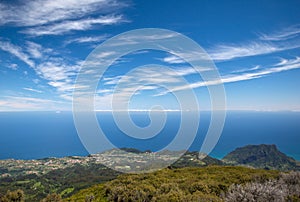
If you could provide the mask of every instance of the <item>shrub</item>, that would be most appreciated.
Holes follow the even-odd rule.
[[[281,184],[285,184],[287,189],[286,188],[287,196],[288,200],[291,201],[300,201],[300,172],[297,172],[293,171],[289,173],[282,173],[280,177],[279,182]]]
[[[250,201],[256,201],[260,202],[269,201],[284,201],[286,197],[286,193],[285,192],[286,188],[284,186],[284,188],[280,185],[275,180],[271,180],[264,183],[252,182],[254,183],[248,183],[244,185],[232,185],[229,190],[226,196],[225,201],[231,202]]]
[[[55,193],[51,193],[53,194],[48,194],[46,198],[42,199],[41,202],[62,202],[62,200],[61,196]]]
[[[23,191],[19,189],[15,191],[7,191],[7,192],[4,196],[0,198],[0,202],[24,202],[25,195]]]
[[[284,201],[300,201],[300,172],[291,172],[289,173],[282,173],[278,179],[269,180],[265,182],[255,182],[247,183],[243,185],[239,184],[235,184],[230,186],[229,190],[225,196],[225,201],[236,202],[243,201],[247,202],[248,201],[256,201],[260,202],[269,201],[279,202]]]

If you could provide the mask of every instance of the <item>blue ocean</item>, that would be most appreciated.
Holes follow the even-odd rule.
[[[88,155],[87,151],[81,142],[76,130],[71,112],[0,112],[0,159],[6,159],[10,158],[19,159],[36,159],[48,157],[59,157],[79,155],[82,156]],[[300,160],[300,112],[260,112],[238,111],[228,111],[226,119],[224,129],[216,146],[210,154],[213,157],[220,158],[236,148],[250,144],[273,144],[277,145],[278,149],[295,159]],[[148,150],[156,151],[161,149],[173,139],[176,134],[180,124],[180,113],[174,112],[168,113],[167,121],[165,126],[157,136],[146,140],[129,137],[120,130],[115,123],[111,113],[107,112],[98,112],[97,116],[99,124],[109,140],[118,147],[127,147],[136,148],[142,150]],[[209,112],[202,112],[199,127],[196,137],[189,149],[191,151],[199,151],[209,126],[211,116]],[[133,120],[138,126],[145,127],[151,122],[146,112],[137,112],[131,114]],[[189,135],[187,130],[187,136]]]

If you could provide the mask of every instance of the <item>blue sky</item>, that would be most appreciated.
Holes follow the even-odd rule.
[[[71,110],[72,104],[72,94],[76,77],[85,59],[93,49],[106,40],[116,35],[133,29],[148,28],[159,28],[172,30],[185,35],[197,42],[209,55],[214,62],[220,74],[226,90],[227,106],[228,110],[285,110],[300,111],[300,19],[300,1],[161,1],[157,0],[149,1],[89,0],[85,1],[69,0],[60,1],[55,0],[7,1],[1,0],[0,8],[0,111],[56,110]],[[192,86],[199,100],[200,109],[210,109],[209,94],[200,77],[194,75],[190,65],[174,55],[161,51],[145,50],[125,56],[109,68],[99,86],[95,96],[95,110],[109,110],[114,88],[117,82],[125,76],[129,83],[138,78],[155,78],[156,85],[147,85],[133,96],[129,107],[133,109],[149,109],[152,105],[161,104],[167,109],[178,109],[178,104],[171,93],[164,94],[158,85],[174,80],[174,76],[165,72],[156,72],[149,68],[142,69],[135,75],[126,75],[131,68],[152,63],[167,66],[180,73]],[[140,80],[140,82],[154,82],[149,79]]]

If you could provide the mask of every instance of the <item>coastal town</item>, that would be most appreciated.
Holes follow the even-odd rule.
[[[112,149],[102,153],[85,156],[72,156],[60,158],[49,158],[30,160],[16,160],[14,159],[0,160],[0,178],[11,177],[34,174],[38,176],[43,175],[49,172],[54,170],[63,169],[77,165],[85,166],[87,167],[91,165],[98,165],[104,169],[107,167],[121,172],[136,172],[148,170],[150,169],[153,170],[166,167],[177,161],[183,152],[170,152],[166,151],[160,152],[141,152],[137,150],[130,152],[122,150],[116,149]],[[195,153],[191,154],[185,154],[183,158],[179,160],[179,162],[183,160],[186,162],[188,161],[197,163],[200,165],[205,165],[205,163],[200,161]]]

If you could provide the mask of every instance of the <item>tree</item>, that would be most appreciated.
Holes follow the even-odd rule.
[[[55,193],[51,193],[53,194],[48,194],[46,198],[42,199],[41,202],[62,202],[62,200],[61,196]]]
[[[15,191],[7,191],[7,192],[1,199],[0,197],[0,202],[24,202],[25,195],[23,191],[24,190],[19,189]]]

